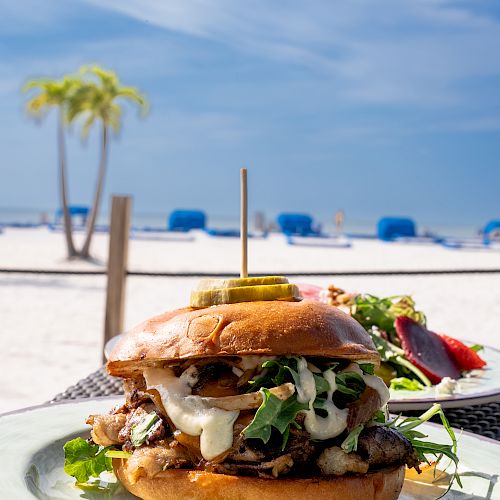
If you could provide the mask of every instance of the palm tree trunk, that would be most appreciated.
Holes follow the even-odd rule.
[[[102,192],[104,185],[105,176],[107,167],[108,143],[108,129],[104,122],[102,126],[101,147],[101,154],[97,181],[91,213],[87,223],[87,232],[85,241],[80,255],[84,258],[90,258],[90,247],[95,227],[102,196]]]
[[[58,120],[58,130],[57,135],[58,147],[60,198],[63,211],[63,222],[68,256],[69,260],[77,255],[74,245],[72,234],[72,222],[69,210],[68,203],[66,169],[66,158],[64,134],[62,111],[61,110]]]

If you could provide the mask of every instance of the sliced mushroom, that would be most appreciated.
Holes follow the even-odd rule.
[[[239,395],[216,398],[211,398],[207,397],[202,400],[208,404],[208,405],[214,407],[229,411],[243,410],[256,409],[262,404],[262,397],[260,392],[256,392]],[[291,383],[286,383],[277,387],[269,389],[272,394],[282,400],[288,399],[295,391],[295,386]]]

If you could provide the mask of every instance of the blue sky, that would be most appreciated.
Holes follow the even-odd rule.
[[[500,217],[500,9],[494,1],[413,0],[287,1],[181,0],[177,1],[133,0],[44,1],[42,10],[37,0],[0,1],[0,132],[2,139],[0,207],[54,208],[57,204],[54,116],[38,127],[24,115],[21,85],[30,77],[55,76],[73,72],[82,64],[97,63],[117,71],[125,84],[138,86],[152,101],[148,118],[139,121],[133,108],[127,109],[122,134],[111,146],[106,193],[132,193],[136,212],[168,213],[174,207],[204,207],[211,215],[238,214],[238,170],[243,164],[249,168],[250,210],[264,209],[270,215],[283,210],[309,211],[326,221],[337,208],[343,208],[351,220],[372,221],[385,214],[411,214],[424,225],[461,223],[479,226],[491,217]],[[72,202],[85,204],[91,197],[98,155],[96,133],[83,147],[75,129],[68,143]]]

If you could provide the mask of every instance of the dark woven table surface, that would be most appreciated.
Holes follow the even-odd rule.
[[[471,432],[500,441],[500,403],[489,403],[484,405],[470,406],[457,409],[450,409],[445,411],[451,425],[456,428]],[[119,395],[123,394],[122,387],[122,380],[117,378],[111,377],[102,368],[70,387],[64,392],[57,395],[51,402],[52,403],[84,398],[92,398],[113,395]],[[417,415],[422,412],[408,412],[407,415]]]

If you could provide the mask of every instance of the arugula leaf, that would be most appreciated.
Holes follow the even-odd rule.
[[[336,375],[337,391],[352,397],[357,400],[361,394],[365,389],[366,385],[362,377],[358,373],[354,372],[344,372]]]
[[[385,412],[381,410],[377,410],[372,418],[373,421],[379,423],[385,423],[386,421],[386,417]]]
[[[462,484],[457,469],[459,461],[457,454],[457,440],[453,431],[440,405],[435,403],[430,409],[425,412],[419,417],[409,417],[397,424],[399,417],[385,424],[386,426],[395,428],[409,440],[421,461],[430,463],[426,455],[433,455],[436,459],[435,464],[439,463],[443,456],[447,457],[455,464],[455,469],[453,473],[447,490],[440,498],[445,495],[451,488],[454,481],[462,488]],[[414,430],[414,428],[429,420],[435,415],[439,415],[443,426],[446,430],[451,440],[452,445],[435,443],[421,440],[428,436],[424,434]]]
[[[283,436],[282,450],[285,448],[288,436],[289,426],[295,419],[299,411],[308,409],[308,405],[304,403],[299,403],[295,394],[285,400],[281,400],[270,392],[267,388],[262,388],[260,391],[262,396],[263,402],[257,411],[253,420],[243,431],[246,438],[256,438],[261,439],[264,443],[268,442],[271,436],[272,427],[278,430]]]
[[[348,435],[342,443],[341,448],[347,453],[354,452],[352,451],[357,451],[358,439],[360,434],[364,427],[364,425],[360,424],[353,429]]]
[[[375,371],[375,367],[374,364],[370,363],[360,363],[359,366],[362,371],[366,374],[370,374],[373,375]]]
[[[145,442],[149,436],[154,425],[159,421],[159,417],[156,412],[153,411],[142,418],[140,422],[135,425],[131,427],[130,441],[136,448]]]
[[[423,389],[424,387],[418,380],[414,379],[410,379],[405,377],[392,378],[390,385],[390,389],[396,390],[400,390],[417,391]]]
[[[478,352],[484,349],[484,346],[479,344],[475,344],[471,346],[470,345],[470,350],[471,349],[476,352]]]
[[[264,374],[252,381],[249,381],[250,387],[246,392],[255,392],[264,387],[268,388],[275,387],[287,382],[291,382],[296,385],[299,381],[299,377],[297,372],[295,369],[297,366],[297,358],[293,357],[288,358],[284,357],[277,360],[270,360],[263,363],[262,367],[266,370]]]
[[[106,452],[109,448],[103,448],[98,445],[92,444],[81,438],[77,438],[67,442],[64,446],[65,459],[64,466],[64,471],[69,475],[74,477],[78,483],[87,483],[91,477],[97,478],[103,471],[113,471],[111,458],[106,457]]]
[[[330,385],[326,379],[322,376],[318,374],[313,374],[314,380],[315,382],[316,394],[322,394],[327,392],[330,391]]]

